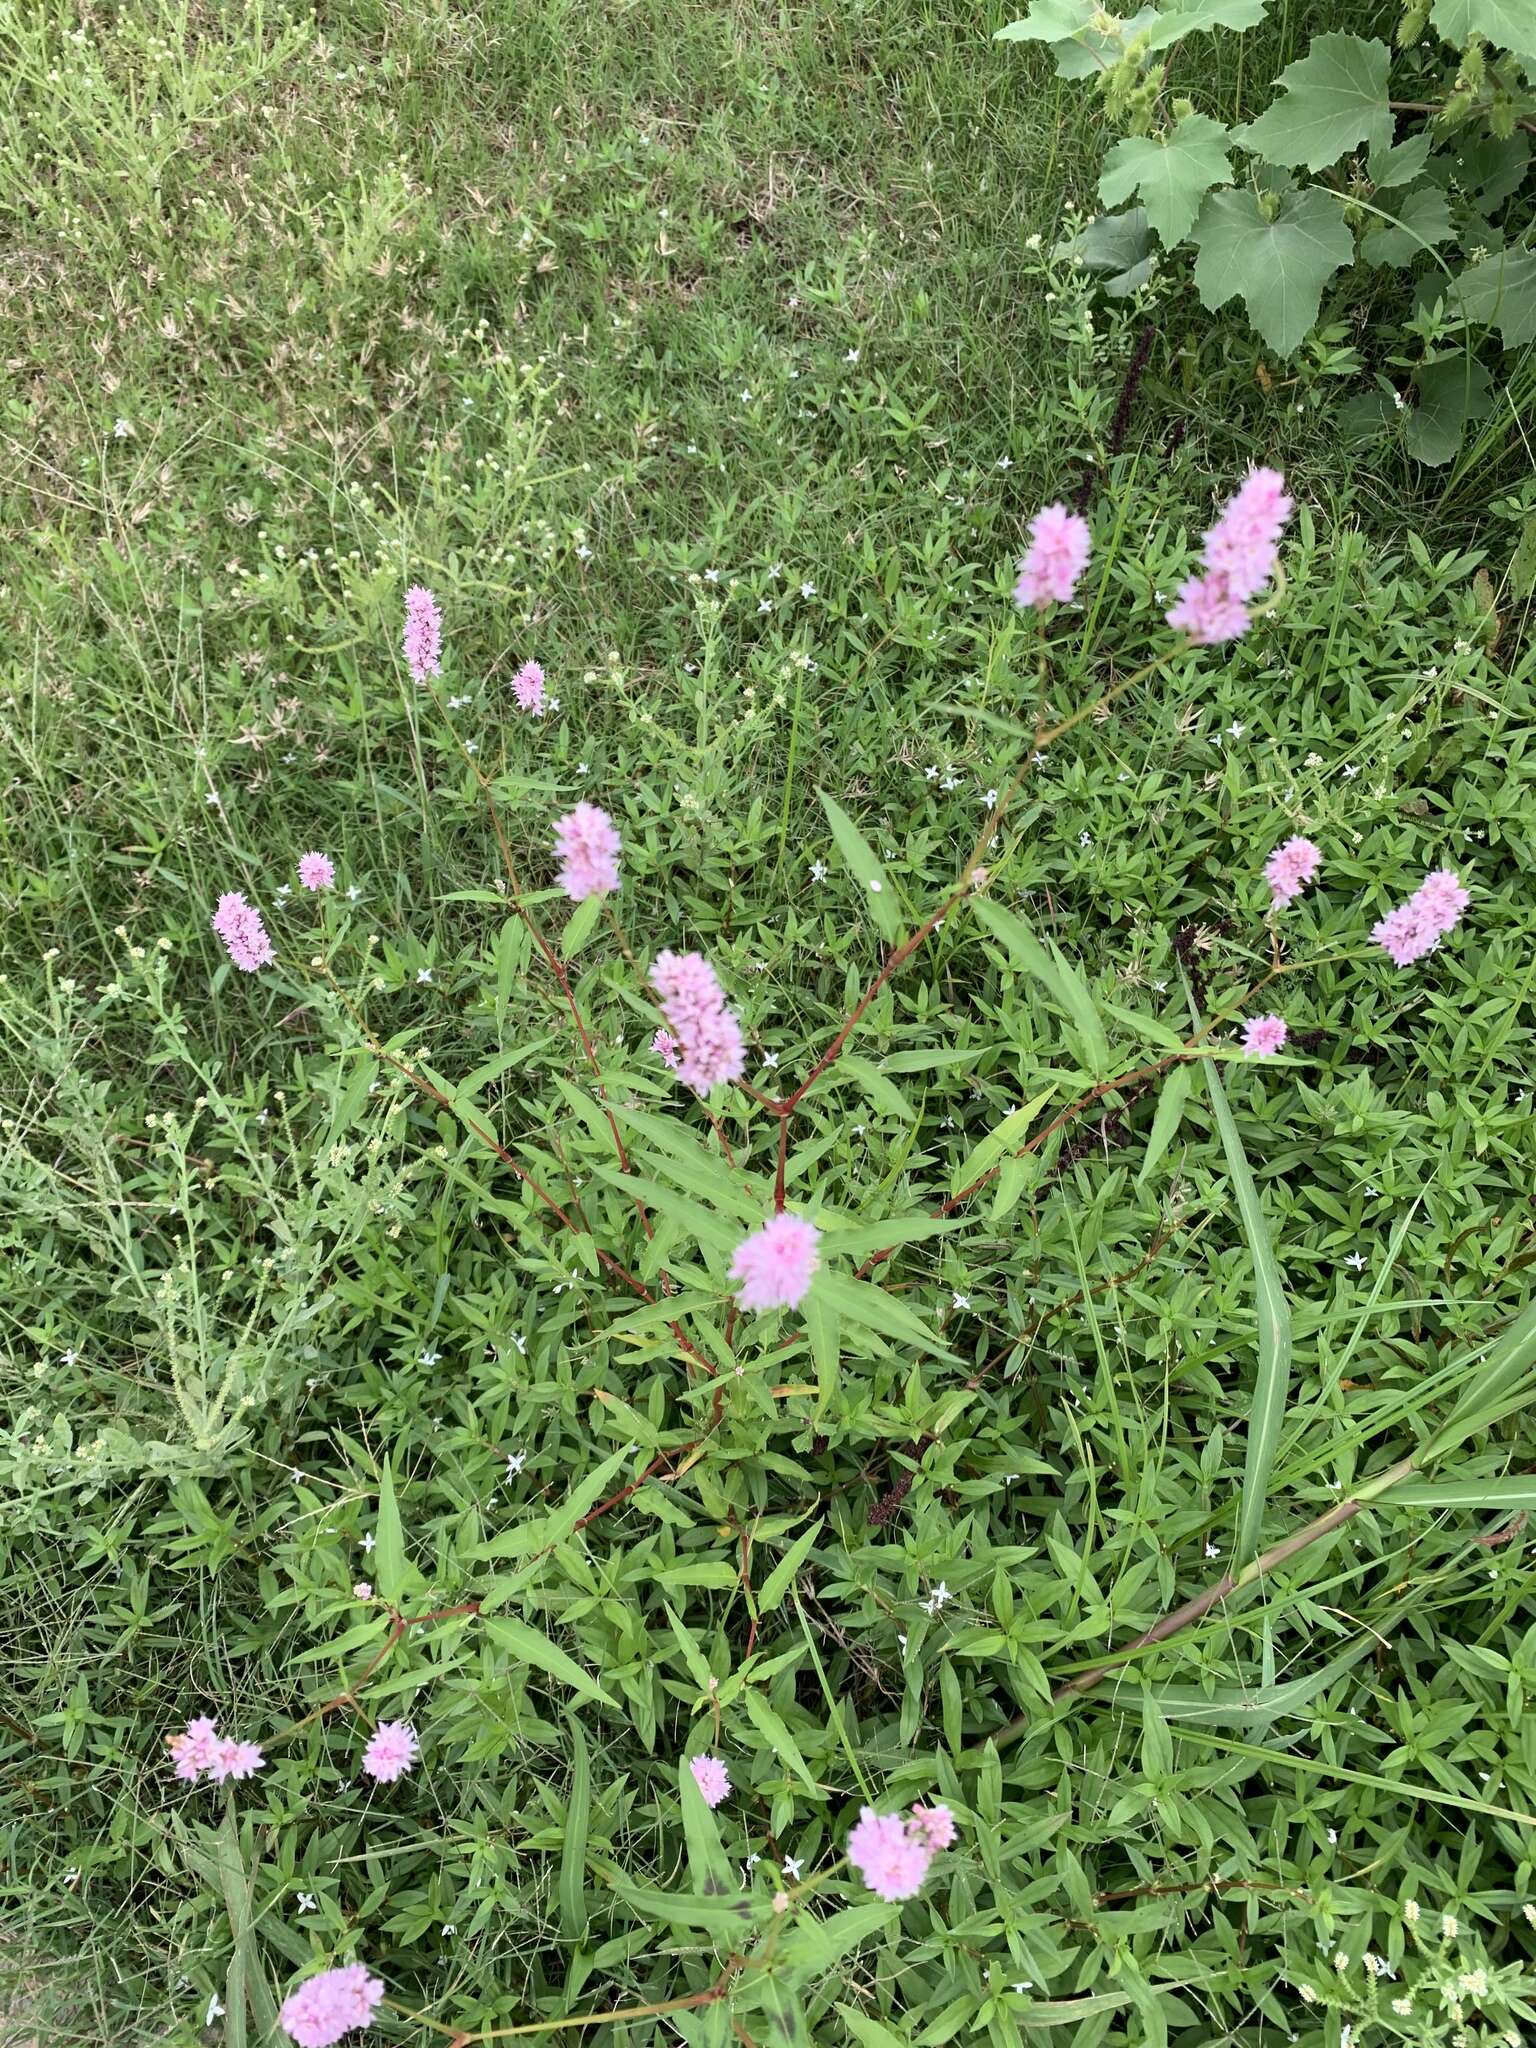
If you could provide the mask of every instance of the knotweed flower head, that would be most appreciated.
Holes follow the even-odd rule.
[[[569,897],[576,902],[615,892],[620,887],[619,856],[621,848],[620,836],[609,815],[596,805],[582,801],[568,814],[555,822],[554,833],[561,864],[556,878]]]
[[[937,1804],[931,1808],[915,1804],[911,1810],[909,1826],[925,1840],[930,1850],[937,1852],[950,1846],[956,1838],[957,1829],[951,1809],[946,1804]]]
[[[1235,593],[1225,572],[1213,569],[1204,575],[1189,578],[1180,587],[1174,604],[1165,615],[1168,625],[1187,634],[1196,646],[1216,645],[1243,635],[1250,623],[1246,605]]]
[[[544,709],[544,672],[538,663],[530,660],[522,665],[513,678],[512,687],[518,704],[524,711],[540,716]]]
[[[248,903],[241,892],[233,891],[221,895],[211,922],[213,929],[223,942],[230,958],[236,967],[246,972],[252,972],[273,962],[276,956],[259,911]]]
[[[910,1830],[899,1815],[882,1816],[867,1806],[861,1808],[859,1821],[850,1834],[847,1847],[849,1862],[877,1897],[889,1901],[903,1900],[916,1896],[935,1853],[920,1832]]]
[[[307,1980],[285,2000],[279,2015],[281,2026],[301,2048],[329,2048],[351,2031],[368,2025],[385,1992],[382,1981],[371,1976],[362,1964],[329,1969]]]
[[[1470,894],[1452,870],[1433,870],[1408,901],[1392,910],[1372,927],[1371,937],[1399,967],[1412,964],[1436,947],[1440,939],[1453,929],[1470,901]]]
[[[798,1307],[808,1292],[818,1266],[819,1231],[808,1220],[785,1211],[775,1215],[737,1246],[729,1276],[738,1283],[742,1308],[758,1312],[783,1307]]]
[[[175,1765],[175,1775],[182,1780],[195,1783],[212,1771],[220,1745],[215,1720],[204,1716],[190,1719],[184,1732],[166,1738],[167,1747]]]
[[[702,1095],[721,1082],[739,1078],[745,1067],[745,1046],[738,1020],[726,1005],[720,983],[708,961],[700,953],[678,954],[665,949],[655,960],[650,975],[670,1034],[678,1078]]]
[[[1029,523],[1030,544],[1021,562],[1013,597],[1019,606],[1043,610],[1051,604],[1070,601],[1091,553],[1091,535],[1086,520],[1057,502],[1042,509]]]
[[[1284,1020],[1276,1014],[1266,1014],[1247,1019],[1242,1036],[1242,1048],[1248,1056],[1267,1057],[1282,1050],[1288,1035],[1288,1029]]]
[[[1286,841],[1273,852],[1265,865],[1264,872],[1272,890],[1272,908],[1278,909],[1298,896],[1314,879],[1320,866],[1321,853],[1316,844],[1303,837],[1295,836]]]
[[[442,616],[433,594],[423,586],[413,585],[406,592],[403,649],[413,679],[420,684],[429,676],[440,676]]]
[[[721,1760],[711,1755],[703,1754],[690,1759],[690,1770],[696,1784],[707,1805],[714,1808],[719,1806],[731,1789],[727,1768]]]
[[[323,853],[313,851],[301,855],[298,865],[298,874],[302,888],[311,891],[329,890],[334,886],[336,870],[332,861]]]
[[[225,1738],[218,1743],[208,1772],[216,1784],[228,1780],[240,1781],[251,1777],[266,1764],[261,1748],[252,1742]]]
[[[676,1041],[671,1033],[663,1028],[656,1031],[651,1042],[651,1050],[660,1057],[665,1065],[675,1072],[679,1065]]]
[[[365,1749],[362,1761],[363,1771],[380,1782],[393,1783],[414,1767],[420,1751],[415,1731],[408,1722],[389,1721],[379,1723]]]
[[[1204,541],[1203,559],[1208,568],[1224,573],[1234,597],[1247,601],[1270,581],[1276,562],[1280,534],[1294,507],[1285,490],[1283,474],[1271,468],[1257,467],[1251,470],[1235,495],[1228,501]]]

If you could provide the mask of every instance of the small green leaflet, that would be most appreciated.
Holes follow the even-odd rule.
[[[1474,357],[1459,354],[1421,366],[1414,377],[1417,400],[1408,416],[1403,439],[1410,454],[1430,466],[1451,462],[1461,445],[1467,423],[1485,416],[1493,402],[1490,372]]]
[[[388,1603],[398,1606],[405,1589],[406,1562],[389,1457],[385,1455],[381,1470],[373,1563],[380,1595]]]
[[[1016,1150],[1028,1136],[1030,1124],[1038,1111],[1054,1095],[1054,1088],[1048,1088],[1008,1113],[992,1130],[985,1134],[968,1156],[957,1166],[951,1178],[951,1194],[956,1195],[990,1170],[1003,1156]]]
[[[1388,148],[1372,150],[1367,169],[1372,183],[1381,190],[1409,185],[1423,173],[1430,153],[1433,138],[1426,130]]]
[[[1150,31],[1148,45],[1149,51],[1159,51],[1190,34],[1218,28],[1241,30],[1256,26],[1262,21],[1267,10],[1268,0],[1192,0],[1192,5],[1171,9],[1162,15],[1158,26]]]
[[[1411,1479],[1401,1483],[1382,1496],[1382,1505],[1413,1507],[1435,1510],[1464,1509],[1510,1513],[1536,1511],[1536,1477],[1491,1476],[1484,1479]]]
[[[1285,92],[1258,119],[1235,131],[1235,138],[1271,163],[1287,167],[1302,164],[1314,172],[1333,164],[1341,155],[1363,143],[1379,149],[1391,144],[1394,126],[1389,100],[1390,53],[1385,43],[1336,32],[1314,36],[1307,55],[1287,66],[1278,79]]]
[[[996,31],[995,40],[1057,42],[1071,38],[1091,23],[1099,11],[1094,0],[1033,0],[1028,13]]]
[[[1103,290],[1108,298],[1128,297],[1150,280],[1154,266],[1154,253],[1150,248],[1149,225],[1145,209],[1140,206],[1100,216],[1077,234],[1063,239],[1051,252],[1058,258],[1072,258],[1103,277]]]
[[[566,1718],[572,1741],[573,1770],[565,1814],[558,1887],[562,1933],[579,1941],[587,1925],[585,1894],[585,1859],[589,1825],[591,1772],[587,1739],[579,1717],[567,1709]]]
[[[1081,1057],[1094,1078],[1106,1077],[1113,1071],[1107,1036],[1086,982],[1054,944],[1044,948],[1023,918],[985,897],[978,897],[973,905],[982,923],[1003,943],[1014,963],[1040,981],[1054,1004],[1070,1018],[1077,1031]]]
[[[678,1925],[740,1939],[752,1922],[750,1903],[743,1897],[730,1898],[667,1891],[636,1885],[612,1873],[606,1878],[613,1891],[642,1923]]]
[[[763,1615],[773,1611],[782,1601],[796,1572],[808,1557],[822,1531],[821,1521],[817,1518],[801,1534],[768,1573],[757,1595],[758,1613]]]
[[[1183,1061],[1170,1068],[1162,1086],[1144,1160],[1136,1179],[1137,1188],[1143,1186],[1178,1132],[1193,1083],[1197,1061]]]
[[[1331,275],[1351,261],[1355,244],[1336,200],[1319,188],[1311,188],[1285,197],[1273,221],[1266,218],[1257,195],[1249,189],[1210,192],[1192,234],[1199,251],[1193,275],[1203,305],[1212,310],[1241,295],[1251,324],[1276,355],[1290,355],[1317,320],[1323,287]]]
[[[938,1357],[953,1359],[953,1354],[942,1345],[925,1323],[901,1300],[869,1281],[860,1281],[843,1274],[823,1270],[815,1283],[830,1311],[847,1321],[875,1331],[880,1335]]]
[[[1231,163],[1223,146],[1228,132],[1222,124],[1200,113],[1191,113],[1164,137],[1125,136],[1108,153],[1099,184],[1099,196],[1107,205],[1116,206],[1138,193],[1150,224],[1167,248],[1184,239],[1197,217],[1204,194],[1214,186],[1232,183]]]
[[[1453,232],[1447,195],[1433,184],[1422,184],[1407,192],[1398,204],[1396,222],[1377,222],[1361,237],[1360,254],[1364,261],[1377,265],[1406,266],[1430,248],[1451,239]]]
[[[1472,321],[1497,323],[1506,348],[1518,346],[1536,338],[1536,251],[1517,248],[1491,252],[1476,264],[1464,269],[1456,280],[1453,300]]]
[[[613,1708],[616,1704],[591,1675],[540,1631],[514,1617],[497,1615],[484,1618],[483,1627],[490,1640],[507,1651],[520,1662],[542,1671],[583,1697]]]
[[[475,1548],[470,1554],[477,1559],[501,1559],[526,1556],[558,1544],[571,1535],[582,1516],[601,1499],[622,1466],[634,1456],[633,1446],[627,1446],[608,1457],[581,1481],[558,1507],[542,1517],[536,1517]]]
[[[1536,12],[1528,0],[1436,0],[1430,16],[1434,26],[1448,42],[1463,50],[1474,34],[1483,36],[1493,45],[1536,60]]]
[[[593,895],[580,902],[567,922],[561,935],[561,955],[568,960],[576,954],[591,935],[601,916],[603,898]]]
[[[833,799],[821,791],[821,801],[839,851],[859,884],[878,929],[887,940],[896,941],[901,929],[901,909],[883,866],[849,817]]]

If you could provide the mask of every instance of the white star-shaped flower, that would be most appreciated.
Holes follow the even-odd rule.
[[[423,967],[418,969],[415,977],[417,984],[431,984],[433,977],[432,969],[428,967]]]
[[[782,1859],[780,1867],[782,1874],[794,1881],[798,1881],[801,1877],[803,1866],[803,1859],[792,1856],[787,1856]]]
[[[218,1995],[215,1991],[209,1998],[206,2012],[204,2026],[211,2026],[215,2020],[225,2014],[226,2009],[220,2000]]]
[[[354,884],[348,887],[346,894],[349,901],[355,902],[359,900],[362,892],[359,886]]]
[[[1359,775],[1361,771],[1359,766],[1354,764],[1345,764],[1342,772],[1347,779],[1353,779]]]
[[[971,1307],[970,1299],[967,1295],[957,1292],[952,1292],[952,1307],[958,1310],[967,1310]]]
[[[1234,739],[1239,739],[1247,729],[1239,722],[1234,720],[1226,729],[1228,735]]]
[[[851,347],[846,351],[845,360],[850,363],[857,363],[859,359],[859,350],[855,347]]]
[[[1005,456],[999,459],[996,465],[998,469],[1006,471],[1012,467],[1012,458]]]
[[[762,1061],[765,1068],[776,1069],[779,1064],[779,1054],[772,1052],[763,1052]]]
[[[522,1473],[526,1460],[526,1454],[521,1452],[514,1452],[507,1455],[506,1464],[506,1474],[509,1479]]]
[[[424,1350],[419,1356],[419,1362],[424,1366],[430,1367],[440,1361],[442,1355],[434,1350]]]
[[[376,1545],[376,1539],[370,1530],[362,1537],[360,1546],[366,1554],[371,1554]]]
[[[314,1895],[304,1892],[299,1892],[297,1899],[297,1910],[300,1914],[311,1913],[317,1911],[317,1901]]]
[[[997,803],[999,795],[997,788],[990,788],[982,793],[981,801],[989,808]]]
[[[803,598],[807,599],[815,594],[816,588],[813,581],[804,581],[800,587],[800,593]]]
[[[818,882],[825,880],[828,872],[826,864],[819,859],[810,863],[809,872],[812,880]]]
[[[1367,1262],[1365,1256],[1358,1251],[1347,1256],[1344,1262],[1358,1272],[1364,1268]]]
[[[757,609],[760,614],[764,614],[771,613],[773,608],[772,601],[765,597],[759,601]]]
[[[132,431],[130,423],[126,418],[119,417],[114,421],[113,432],[114,437],[120,439],[128,437]]]
[[[938,1615],[951,1596],[946,1583],[941,1581],[923,1604],[926,1612],[932,1617]]]

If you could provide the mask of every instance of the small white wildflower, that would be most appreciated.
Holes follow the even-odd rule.
[[[941,1580],[938,1586],[934,1588],[927,1600],[923,1604],[927,1613],[932,1617],[938,1615],[951,1596],[946,1583]]]

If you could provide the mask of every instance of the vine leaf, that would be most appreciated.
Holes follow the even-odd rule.
[[[1536,338],[1536,251],[1517,248],[1494,251],[1462,271],[1456,282],[1456,303],[1467,318],[1498,325],[1505,347],[1516,347]]]
[[[1212,310],[1241,295],[1252,326],[1279,356],[1290,355],[1315,323],[1326,279],[1353,259],[1354,241],[1335,200],[1319,188],[1286,195],[1273,219],[1267,218],[1256,193],[1248,189],[1212,192],[1207,196],[1192,234],[1199,251],[1193,276],[1203,305]]]
[[[1162,14],[1159,24],[1149,32],[1148,49],[1154,52],[1159,51],[1190,34],[1220,27],[1240,31],[1260,24],[1267,10],[1268,0],[1191,0],[1191,4]]]
[[[1360,255],[1368,263],[1376,265],[1408,266],[1425,250],[1451,239],[1454,234],[1447,195],[1433,184],[1422,184],[1408,191],[1401,200],[1395,223],[1378,223],[1361,238]]]
[[[1124,137],[1109,151],[1099,182],[1099,196],[1107,205],[1116,206],[1138,192],[1149,222],[1166,248],[1184,240],[1197,216],[1204,196],[1214,186],[1232,184],[1232,167],[1224,146],[1228,132],[1222,124],[1200,113],[1190,113],[1164,137]]]
[[[1287,66],[1279,76],[1286,93],[1253,122],[1235,132],[1238,140],[1273,164],[1321,170],[1361,143],[1384,150],[1392,141],[1394,123],[1389,103],[1390,52],[1384,43],[1335,32],[1314,36],[1307,55]]]
[[[1536,16],[1527,0],[1436,0],[1430,16],[1434,26],[1446,40],[1463,50],[1474,35],[1480,35],[1495,45],[1527,58],[1536,58]]]

